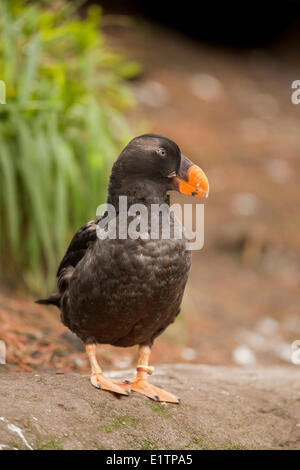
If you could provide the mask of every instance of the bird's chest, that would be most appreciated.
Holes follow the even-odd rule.
[[[117,243],[111,248],[110,265],[106,265],[104,278],[112,281],[112,289],[117,288],[119,292],[123,294],[127,297],[134,296],[135,301],[144,301],[150,297],[153,303],[156,297],[167,296],[169,290],[176,287],[189,268],[189,255],[183,242],[178,240],[134,240],[130,240],[125,243]]]
[[[107,240],[95,243],[87,255],[83,266],[77,265],[70,286],[70,299],[72,310],[76,312],[74,324],[78,331],[84,331],[86,336],[95,338],[96,342],[113,344],[121,346],[129,346],[151,340],[167,327],[178,314],[191,263],[191,254],[186,250],[184,240],[170,240]],[[80,274],[83,268],[85,272],[84,276]]]
[[[86,276],[74,278],[74,291],[81,292],[81,298],[85,298],[87,303],[91,303],[108,311],[115,311],[120,308],[124,313],[133,309],[150,309],[155,310],[163,307],[180,295],[186,283],[191,261],[190,254],[185,248],[184,240],[143,240],[102,240],[97,247],[97,242],[89,254],[85,265]],[[80,282],[84,278],[84,285]]]

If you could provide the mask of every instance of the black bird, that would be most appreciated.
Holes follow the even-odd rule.
[[[135,138],[126,146],[113,166],[110,179],[107,202],[115,211],[115,217],[108,219],[109,212],[85,224],[75,234],[58,268],[57,277],[58,293],[36,302],[56,305],[61,309],[61,321],[84,342],[91,366],[91,383],[98,388],[126,395],[131,389],[158,401],[178,403],[178,397],[150,384],[147,377],[153,370],[148,363],[153,342],[174,320],[178,315],[191,264],[191,253],[186,248],[186,239],[175,235],[176,227],[184,230],[169,208],[168,191],[174,189],[188,195],[208,197],[208,181],[203,171],[184,156],[176,143],[167,138],[152,134],[146,134]],[[104,376],[96,358],[96,347],[98,343],[127,347],[139,344],[139,355],[136,378],[130,381],[110,379]],[[142,204],[150,213],[155,205],[161,205],[169,219],[156,212],[153,217],[147,216],[146,230],[137,237],[128,237],[128,230],[121,237],[120,227],[124,221],[138,225],[140,217],[126,211],[132,204]],[[116,238],[101,236],[105,219],[115,222]],[[127,206],[126,210],[119,207],[119,196],[127,196]],[[168,224],[171,236],[163,236],[163,228]],[[152,228],[158,228],[158,234],[152,235]]]

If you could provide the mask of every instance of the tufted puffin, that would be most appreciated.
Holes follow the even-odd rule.
[[[97,388],[125,395],[132,390],[157,401],[179,403],[179,399],[175,395],[153,385],[147,380],[153,369],[148,363],[153,342],[175,319],[179,311],[191,264],[191,252],[187,249],[184,229],[170,208],[168,191],[173,190],[196,197],[207,197],[209,188],[207,179],[203,171],[182,154],[177,144],[168,138],[153,134],[146,134],[135,138],[127,145],[113,165],[109,182],[107,204],[115,210],[114,221],[117,228],[114,237],[99,236],[98,228],[107,216],[107,212],[82,226],[73,237],[57,271],[57,284],[58,292],[47,299],[38,299],[38,303],[57,305],[61,311],[61,321],[84,342],[91,367],[91,383]],[[105,376],[96,358],[96,344],[109,344],[122,347],[139,346],[139,354],[136,378],[129,380],[115,380]],[[129,226],[130,222],[139,223],[141,218],[133,212],[121,210],[119,202],[121,196],[127,196],[127,208],[139,203],[147,209],[147,222],[145,232],[133,237],[119,230],[124,217]],[[152,217],[152,207],[165,207],[170,218],[163,218],[159,212]],[[169,225],[169,237],[163,235],[164,223]],[[183,231],[180,238],[175,229],[179,225]],[[157,229],[154,237],[151,230],[156,223]]]

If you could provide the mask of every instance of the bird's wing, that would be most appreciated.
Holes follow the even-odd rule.
[[[100,217],[88,222],[84,225],[77,231],[73,237],[67,250],[58,268],[57,277],[59,277],[62,271],[70,266],[75,267],[79,261],[83,258],[87,250],[91,243],[95,241],[97,237],[96,231],[97,225],[103,216]]]
[[[89,247],[96,239],[97,235],[96,231],[98,223],[104,215],[88,222],[84,225],[75,233],[65,254],[58,268],[57,277],[58,292],[45,299],[40,299],[36,301],[36,303],[48,305],[55,305],[60,308],[63,295],[68,289],[69,282],[75,267],[78,263],[85,255],[86,252]]]

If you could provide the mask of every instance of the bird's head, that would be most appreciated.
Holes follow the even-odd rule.
[[[129,192],[134,192],[137,197],[141,191],[161,194],[165,194],[170,190],[176,190],[187,195],[199,197],[208,197],[209,187],[207,178],[202,169],[182,154],[177,144],[168,138],[153,134],[146,134],[135,138],[126,146],[113,166],[110,183],[109,192],[112,195],[125,195]]]

